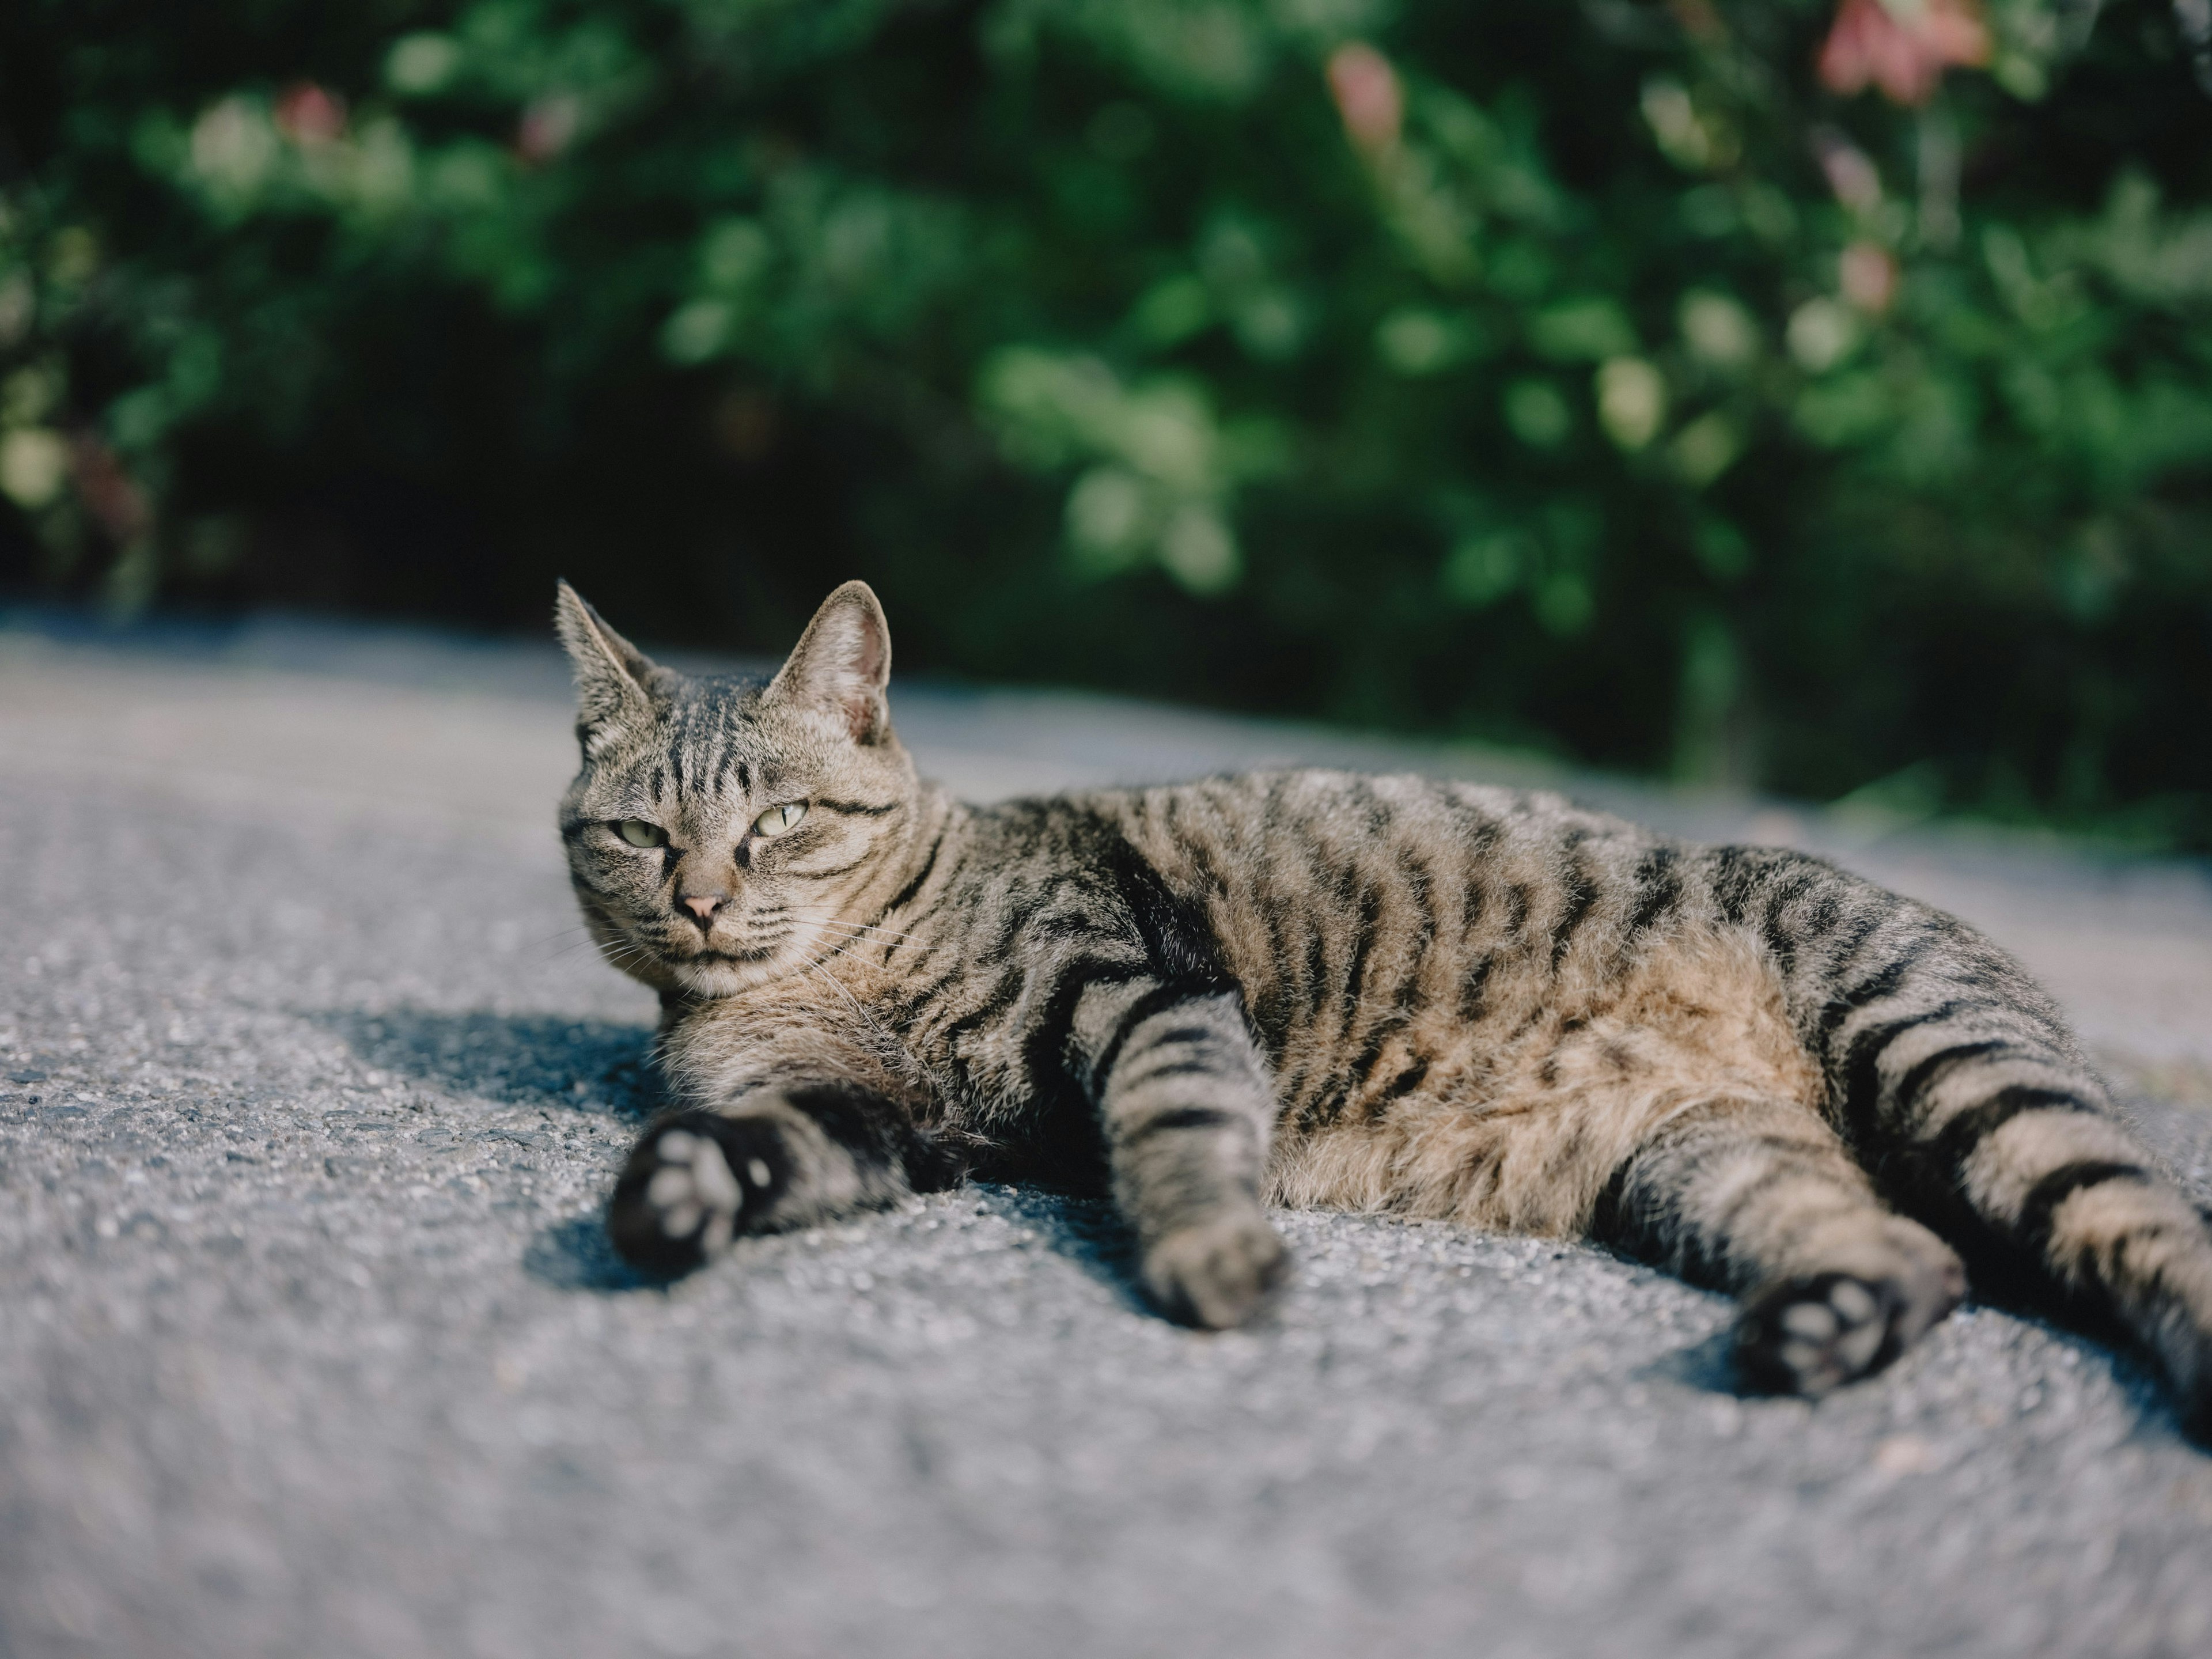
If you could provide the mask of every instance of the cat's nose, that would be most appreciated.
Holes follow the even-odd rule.
[[[715,894],[683,895],[680,901],[702,923],[710,921],[715,911],[725,901],[725,896]]]

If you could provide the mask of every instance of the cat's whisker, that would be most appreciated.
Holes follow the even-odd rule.
[[[818,963],[805,963],[806,969],[842,995],[855,1014],[888,1045],[918,1070],[921,1069],[920,1060],[905,1043],[884,1028],[868,1012],[849,989],[840,983]]]
[[[805,925],[823,929],[838,931],[855,939],[872,939],[892,944],[928,943],[923,935],[877,927],[864,924],[853,924],[830,920],[810,921]]]
[[[866,933],[888,939],[915,941],[921,939],[925,937],[916,933],[886,927],[880,923],[848,921],[832,914],[809,919],[809,925],[839,927],[857,933]]]
[[[826,954],[850,956],[856,961],[861,959],[852,954],[857,947],[881,941],[896,947],[899,944],[916,943],[927,949],[929,941],[913,935],[896,935],[888,937],[864,927],[856,927],[842,923],[818,922],[808,924],[830,937],[838,939],[842,941]]]
[[[604,950],[607,948],[593,939],[587,938],[572,942],[548,953],[546,960],[556,963],[567,959],[585,950],[597,947]]]
[[[596,941],[602,956],[610,964],[619,969],[650,964],[655,959],[654,953],[638,945],[628,942],[613,942]]]
[[[904,942],[896,940],[879,940],[865,934],[829,933],[825,930],[819,937],[837,939],[846,947],[856,947],[871,945],[878,945],[894,948]]]
[[[839,916],[842,912],[842,907],[824,903],[811,904],[794,904],[792,908],[796,910],[809,911],[819,915]],[[878,925],[873,922],[853,924],[871,926]]]
[[[857,962],[862,959],[853,954],[853,948],[855,941],[848,940],[843,943],[829,946],[815,962],[818,963],[834,957],[844,957]]]
[[[863,960],[855,955],[850,945],[832,947],[825,952],[823,961],[831,957],[841,957],[857,962]]]

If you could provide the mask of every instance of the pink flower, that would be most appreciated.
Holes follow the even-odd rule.
[[[515,148],[522,158],[532,164],[542,164],[555,159],[567,149],[580,130],[583,112],[580,100],[572,94],[555,94],[535,100],[522,112],[517,128]]]
[[[1887,311],[1894,300],[1899,280],[1898,264],[1889,251],[1875,242],[1862,240],[1850,243],[1842,252],[1839,263],[1839,283],[1845,299],[1863,312],[1878,315]]]
[[[1340,46],[1331,55],[1327,66],[1327,78],[1347,134],[1355,147],[1370,155],[1382,155],[1395,149],[1402,125],[1404,102],[1401,85],[1389,61],[1370,46],[1353,40]]]
[[[1816,151],[1822,170],[1838,201],[1859,212],[1867,212],[1880,205],[1883,191],[1878,173],[1871,160],[1864,153],[1832,130],[1821,130],[1815,133]]]
[[[1981,15],[1979,0],[1842,0],[1818,62],[1819,78],[1832,90],[1848,96],[1875,83],[1893,103],[1920,105],[1931,98],[1947,67],[1985,65],[1991,54],[1991,38]]]
[[[312,82],[301,82],[289,88],[278,97],[273,113],[274,124],[289,140],[306,148],[332,142],[343,135],[348,117],[343,100]]]

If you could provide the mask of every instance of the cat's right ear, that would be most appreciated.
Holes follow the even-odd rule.
[[[651,724],[654,705],[647,687],[664,672],[611,627],[564,580],[556,583],[556,628],[573,667],[578,698],[578,732],[587,755],[597,755],[615,735]]]

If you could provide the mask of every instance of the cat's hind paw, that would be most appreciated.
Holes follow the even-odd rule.
[[[620,1255],[639,1269],[665,1278],[688,1272],[725,1251],[739,1232],[754,1230],[780,1186],[782,1149],[764,1125],[691,1111],[670,1117],[647,1132],[635,1149],[610,1204],[609,1233]]]
[[[1893,1360],[1926,1321],[1909,1317],[1909,1300],[1898,1284],[1830,1271],[1773,1284],[1747,1304],[1735,1330],[1735,1353],[1738,1376],[1753,1392],[1818,1396],[1881,1370]]]
[[[1269,1291],[1283,1279],[1290,1264],[1287,1249],[1262,1214],[1256,1211],[1225,1214],[1167,1232],[1144,1253],[1143,1276],[1146,1287],[1166,1314],[1182,1323],[1218,1329],[1244,1324],[1255,1316]]]

